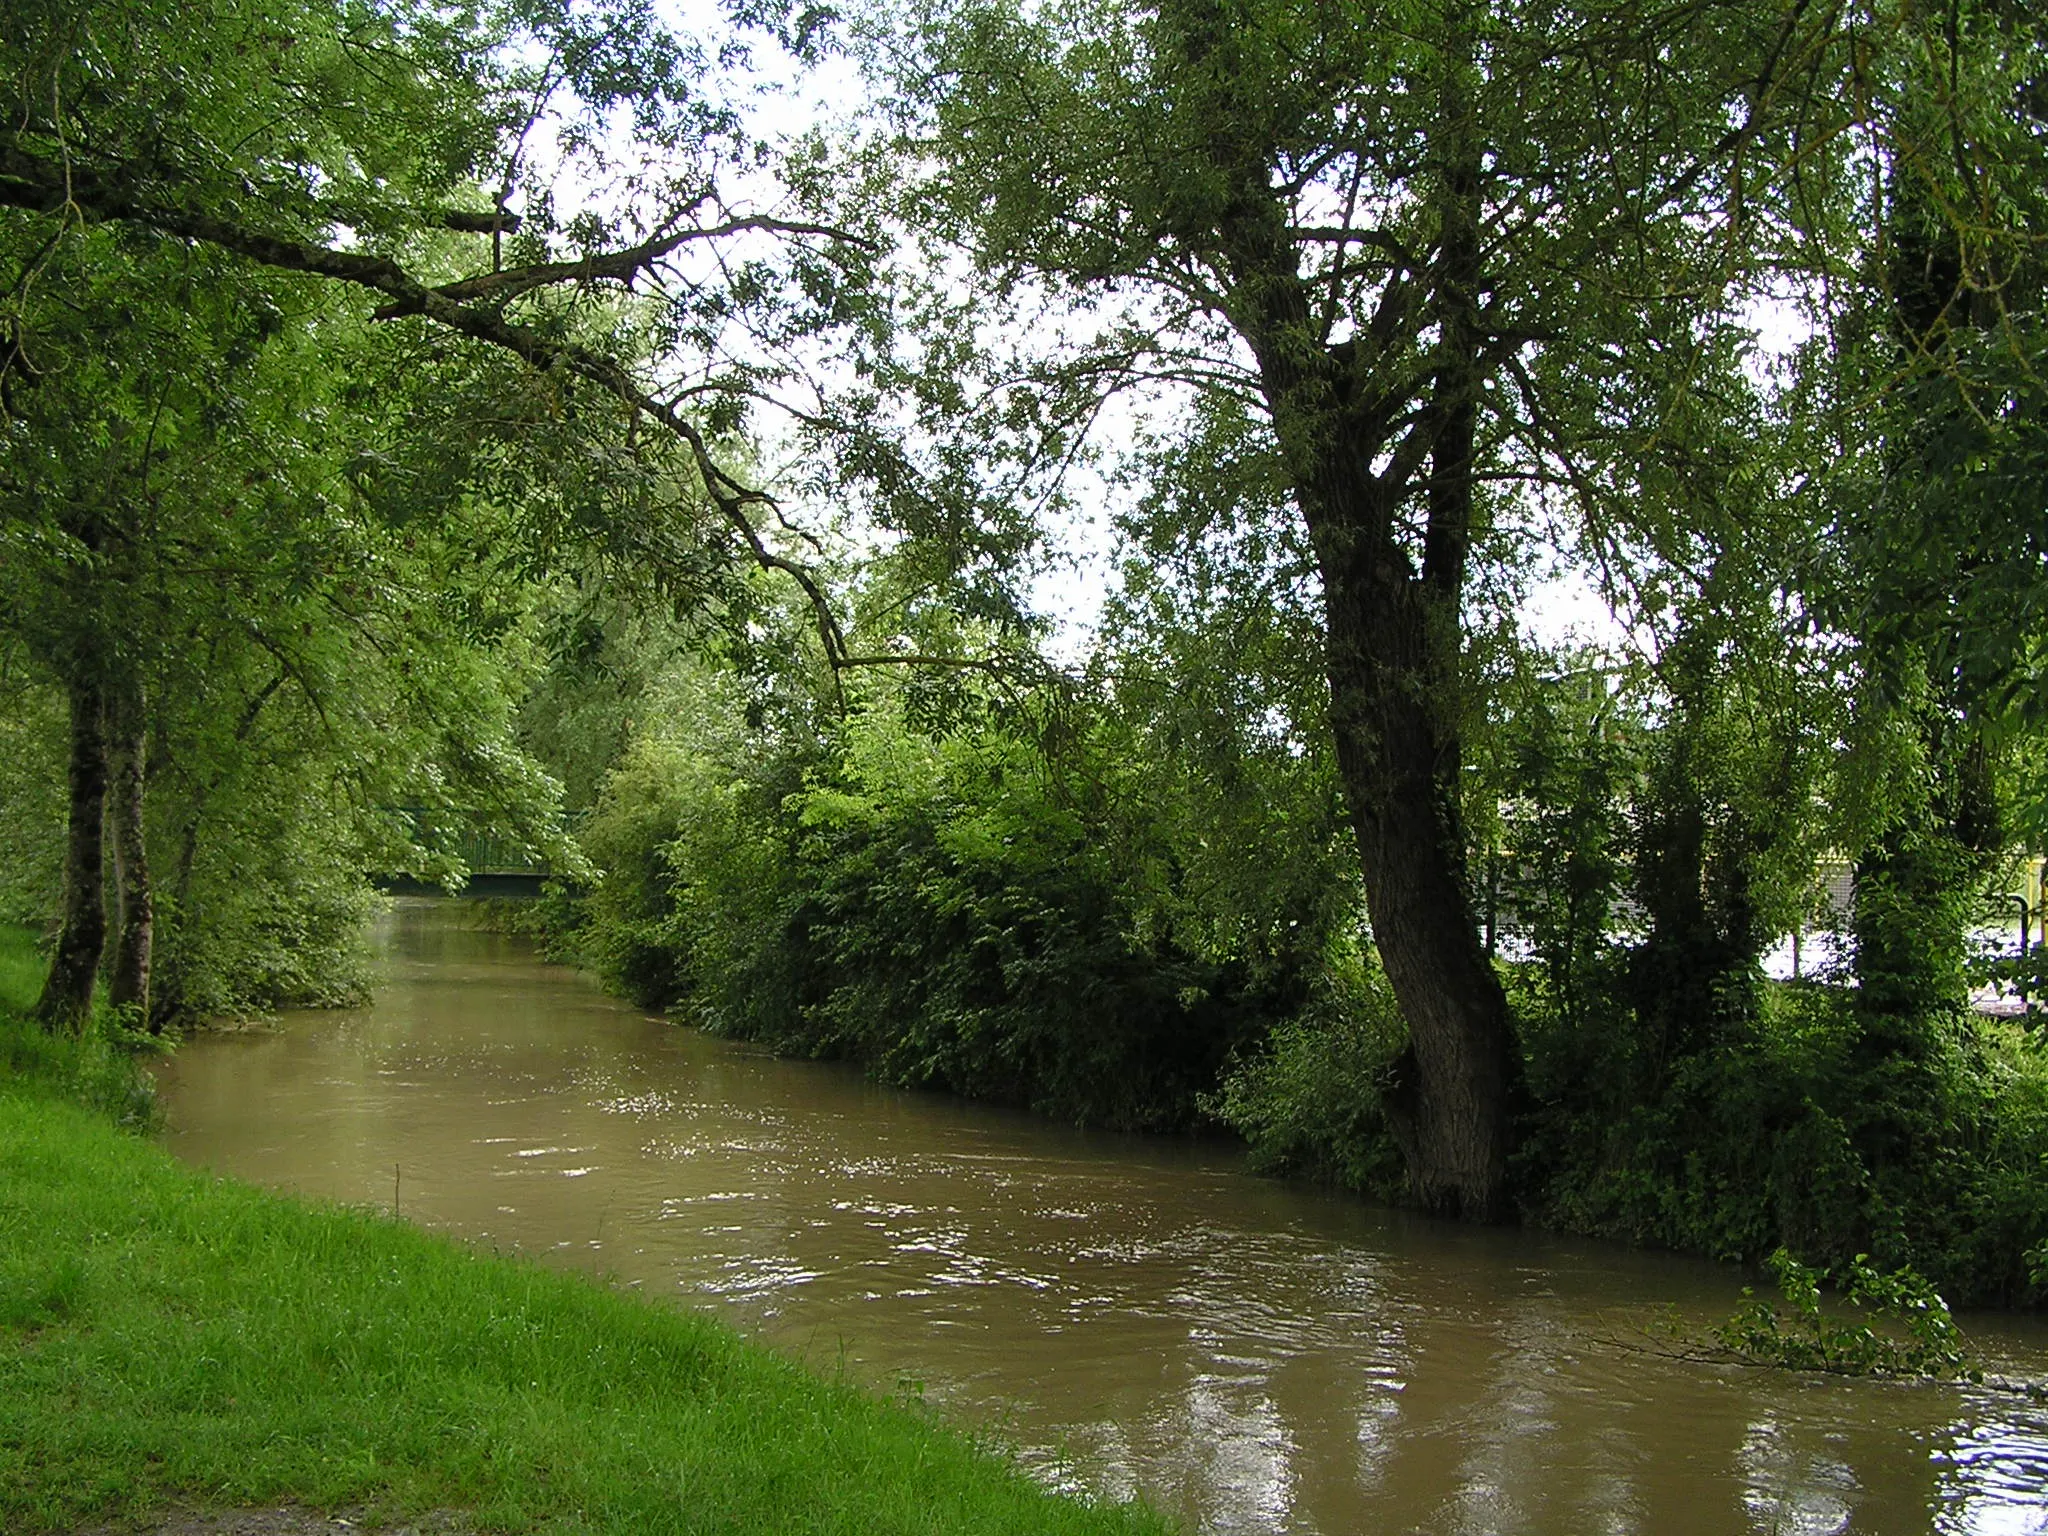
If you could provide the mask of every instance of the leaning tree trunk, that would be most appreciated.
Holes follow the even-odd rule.
[[[1366,470],[1381,444],[1340,428],[1303,492],[1327,603],[1328,658],[1336,752],[1359,842],[1369,919],[1386,974],[1409,1027],[1410,1046],[1387,1105],[1413,1194],[1428,1210],[1487,1221],[1507,1215],[1507,1160],[1512,1138],[1512,1091],[1518,1065],[1503,987],[1485,951],[1468,877],[1462,805],[1463,595],[1474,513],[1481,337],[1474,305],[1481,286],[1478,155],[1471,141],[1459,45],[1446,49],[1442,133],[1438,154],[1439,288],[1433,303],[1438,331],[1436,365],[1423,416],[1428,465],[1414,482],[1392,487]],[[1403,507],[1420,501],[1425,523],[1419,564],[1395,533]],[[1461,45],[1469,68],[1469,34],[1454,27],[1452,43]]]
[[[1503,990],[1484,950],[1468,887],[1460,798],[1459,663],[1456,625],[1433,611],[1437,600],[1425,580],[1408,572],[1401,551],[1367,538],[1348,561],[1324,564],[1329,676],[1338,761],[1358,842],[1373,939],[1410,1032],[1410,1048],[1388,1107],[1414,1196],[1430,1210],[1486,1221],[1505,1214],[1514,1052]]]
[[[106,794],[107,768],[100,689],[91,682],[73,682],[70,688],[69,802],[61,932],[36,1015],[49,1028],[78,1028],[88,1016],[106,935],[102,872],[102,827]]]
[[[138,1022],[149,1021],[154,908],[145,841],[146,717],[144,696],[139,681],[129,678],[109,689],[106,704],[107,757],[110,782],[108,817],[116,881],[117,928],[109,985],[109,1002],[117,1008],[129,1011]]]
[[[1220,124],[1264,122],[1264,105],[1234,101],[1234,13],[1201,0],[1159,7],[1192,77],[1217,90],[1223,107],[1208,145],[1223,203],[1199,211],[1213,222],[1214,261],[1228,291],[1229,321],[1253,352],[1279,450],[1315,551],[1326,603],[1326,655],[1337,756],[1357,837],[1373,938],[1410,1034],[1411,1047],[1388,1107],[1415,1197],[1428,1209],[1478,1220],[1504,1216],[1516,1059],[1502,986],[1486,956],[1466,875],[1461,796],[1462,595],[1472,527],[1478,412],[1487,352],[1477,307],[1481,298],[1480,153],[1468,100],[1477,31],[1467,15],[1445,19],[1440,133],[1432,157],[1439,228],[1433,261],[1383,291],[1377,313],[1346,340],[1332,341],[1304,274],[1291,216],[1274,190],[1273,147],[1258,136],[1221,131]],[[1433,353],[1428,379],[1417,382],[1409,347]],[[1417,552],[1407,530],[1417,520],[1427,527]]]

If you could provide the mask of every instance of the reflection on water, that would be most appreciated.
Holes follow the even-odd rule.
[[[607,1273],[650,1293],[718,1306],[743,1327],[813,1361],[923,1393],[959,1419],[998,1430],[1047,1481],[1117,1497],[1140,1493],[1205,1531],[1503,1533],[1923,1533],[2048,1536],[2048,1406],[1984,1390],[1843,1381],[1697,1366],[1626,1345],[1667,1307],[1701,1324],[1731,1309],[1739,1278],[1713,1266],[1529,1234],[1470,1231],[1244,1176],[1227,1148],[1077,1132],[1006,1112],[881,1089],[835,1066],[778,1061],[644,1017],[507,937],[461,929],[447,909],[410,901],[387,922],[384,985],[369,1009],[285,1017],[275,1031],[196,1039],[163,1069],[172,1147],[194,1163],[315,1194],[401,1208],[428,1225]],[[2048,1331],[2021,1320],[1976,1320],[1970,1331],[1999,1370],[2048,1375]]]

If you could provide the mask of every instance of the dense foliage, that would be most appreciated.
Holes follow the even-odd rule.
[[[1346,879],[1337,795],[1313,752],[1259,751],[1261,733],[1214,699],[1149,697],[1128,668],[1117,705],[1064,693],[1057,733],[1029,706],[914,723],[902,688],[874,686],[849,717],[783,695],[780,711],[694,662],[609,778],[581,836],[604,878],[587,894],[554,899],[557,940],[633,994],[721,1032],[863,1063],[879,1075],[1115,1125],[1225,1124],[1245,1137],[1257,1165],[1399,1198],[1403,1166],[1384,1108],[1406,1033]],[[1768,730],[1773,700],[1724,692],[1714,724],[1630,708],[1631,679],[1576,670],[1546,681],[1525,657],[1491,683],[1503,701],[1481,771],[1502,815],[1480,869],[1522,1059],[1514,1191],[1521,1212],[1544,1225],[1752,1261],[1785,1246],[1825,1269],[1864,1254],[1892,1270],[1910,1263],[1960,1302],[2017,1301],[2039,1294],[2028,1256],[2048,1225],[2048,1058],[2024,1024],[1961,1015],[1912,1069],[1872,1047],[1847,953],[1794,981],[1767,977],[1762,954],[1794,922],[1809,923],[1809,962],[1829,923],[1816,882],[1828,833],[1822,818],[1776,816],[1788,747]],[[1676,936],[1645,923],[1673,901],[1671,860],[1712,861]],[[1227,816],[1206,799],[1233,755]],[[1794,754],[1826,763],[1832,753],[1811,741]]]
[[[1294,1008],[1311,977],[1322,913],[1282,910],[1280,890],[1222,934],[1186,888],[1201,868],[1174,844],[1170,807],[1132,779],[1140,760],[1105,751],[1102,723],[1061,722],[1075,736],[1049,756],[1027,716],[1006,718],[977,704],[975,725],[932,735],[908,723],[903,689],[867,688],[853,713],[749,729],[728,698],[698,694],[693,720],[652,728],[628,749],[580,834],[603,879],[586,897],[561,901],[575,950],[635,996],[716,1030],[795,1052],[860,1061],[885,1080],[1026,1105],[1069,1119],[1129,1127],[1189,1126],[1230,1056]]]

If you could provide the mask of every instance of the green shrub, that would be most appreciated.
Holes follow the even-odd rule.
[[[1401,1191],[1402,1165],[1383,1112],[1383,1093],[1408,1036],[1383,975],[1369,957],[1348,946],[1338,952],[1301,1013],[1276,1024],[1262,1044],[1236,1061],[1208,1107],[1246,1140],[1255,1170],[1312,1177],[1391,1200]]]
[[[1652,1092],[1629,1104],[1614,1089],[1635,1078],[1624,1059],[1631,1046],[1632,1016],[1617,1006],[1594,1048],[1570,1024],[1551,1021],[1524,1031],[1533,1094],[1518,1159],[1527,1210],[1543,1225],[1754,1263],[1783,1246],[1834,1270],[1867,1253],[1888,1269],[1910,1265],[1959,1305],[2032,1304],[2048,1293],[2024,1257],[2048,1229],[2048,1052],[2012,1024],[1958,1015],[1911,1053],[1873,1047],[1852,989],[1810,984],[1766,986],[1754,1024],[1744,1033],[1665,1063]]]
[[[1714,1330],[1714,1341],[1734,1358],[1750,1363],[1841,1374],[1928,1377],[1974,1376],[1976,1372],[1946,1300],[1909,1265],[1887,1273],[1871,1267],[1868,1254],[1857,1254],[1840,1267],[1844,1297],[1859,1317],[1834,1316],[1822,1307],[1821,1275],[1779,1247],[1764,1264],[1778,1284],[1784,1307],[1758,1297],[1745,1287],[1746,1304]]]
[[[858,1061],[886,1081],[1025,1105],[1074,1122],[1161,1128],[1193,1124],[1228,1055],[1289,1010],[1305,989],[1297,975],[1182,940],[1114,821],[1116,809],[1070,797],[1035,750],[1003,734],[932,736],[913,730],[886,700],[819,741],[792,740],[763,753],[638,742],[608,782],[582,839],[604,876],[574,916],[575,946],[614,983],[646,1003],[672,1004],[706,1027],[796,1053]]]

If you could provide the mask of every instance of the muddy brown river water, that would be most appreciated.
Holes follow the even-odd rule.
[[[195,1038],[161,1071],[170,1147],[191,1163],[309,1194],[388,1207],[466,1239],[609,1275],[654,1297],[715,1308],[757,1338],[890,1391],[918,1392],[956,1421],[995,1431],[1048,1482],[1104,1495],[1141,1494],[1201,1532],[1707,1536],[1846,1532],[2048,1536],[2048,1405],[1992,1390],[1809,1377],[1681,1362],[1640,1348],[1643,1329],[1670,1311],[1702,1327],[1733,1308],[1743,1277],[1724,1267],[1528,1233],[1466,1230],[1243,1174],[1230,1147],[1076,1131],[1016,1113],[880,1088],[832,1064],[782,1061],[644,1016],[571,971],[537,962],[522,939],[466,927],[453,906],[403,900],[377,930],[382,985],[363,1010],[286,1015],[270,1030]],[[1988,1365],[2017,1376],[2048,1377],[2048,1329],[2030,1320],[1971,1317],[1964,1324]]]

